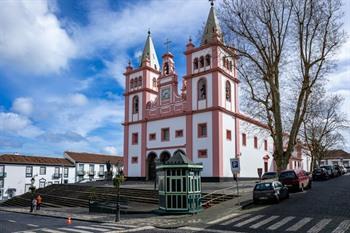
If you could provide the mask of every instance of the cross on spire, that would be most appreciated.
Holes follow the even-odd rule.
[[[169,46],[172,42],[167,38],[165,43],[164,43],[166,46],[167,54],[169,51]]]
[[[209,0],[209,1],[212,7],[213,5],[214,7],[214,1],[216,0]]]

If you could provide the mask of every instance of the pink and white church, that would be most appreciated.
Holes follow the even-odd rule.
[[[225,47],[223,38],[214,7],[211,6],[209,14],[199,47],[195,47],[190,38],[184,53],[186,57],[186,74],[182,79],[182,89],[178,90],[178,76],[176,72],[174,61],[174,55],[167,51],[162,57],[162,64],[159,63],[150,33],[149,31],[139,66],[134,68],[129,63],[124,74],[126,83],[125,94],[124,149],[124,172],[130,179],[142,179],[151,180],[155,178],[156,160],[163,162],[170,158],[176,150],[182,149],[193,162],[202,163],[204,167],[201,176],[207,180],[218,181],[232,176],[230,168],[230,158],[239,158],[241,166],[240,177],[258,177],[257,169],[262,168],[264,172],[276,170],[272,155],[273,149],[273,142],[266,125],[240,112],[239,107],[239,88],[240,82],[235,68],[237,60],[233,53]],[[295,151],[290,161],[289,168],[302,168],[306,169],[308,165],[301,147]]]

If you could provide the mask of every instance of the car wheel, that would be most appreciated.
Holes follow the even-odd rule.
[[[286,196],[286,199],[289,199],[290,197],[289,191]]]
[[[253,204],[258,204],[258,201],[255,197],[253,200]]]

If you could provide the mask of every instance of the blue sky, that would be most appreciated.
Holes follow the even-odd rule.
[[[122,74],[129,59],[136,66],[150,27],[159,59],[165,51],[164,43],[167,38],[172,41],[171,51],[175,56],[176,68],[180,78],[184,74],[185,60],[183,51],[190,35],[196,41],[199,31],[205,22],[211,5],[205,0],[168,0],[148,1],[140,0],[122,1],[108,0],[90,1],[86,0],[74,1],[48,1],[44,0],[32,1],[6,1],[1,3],[0,14],[0,152],[17,152],[27,154],[52,155],[62,155],[64,150],[83,151],[116,154],[122,155],[123,135],[122,123],[124,115],[124,78]],[[340,67],[333,75],[329,87],[329,91],[342,94],[346,100],[343,110],[350,114],[350,78],[350,56],[347,52],[350,48],[349,42],[339,54]],[[345,30],[350,29],[348,12],[350,8],[347,4],[344,8],[346,21]]]

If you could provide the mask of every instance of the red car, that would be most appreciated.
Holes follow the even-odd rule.
[[[307,172],[303,170],[284,170],[286,171],[282,171],[279,175],[279,181],[289,189],[291,190],[295,190],[304,191],[302,190],[307,189],[311,188],[311,179]]]

